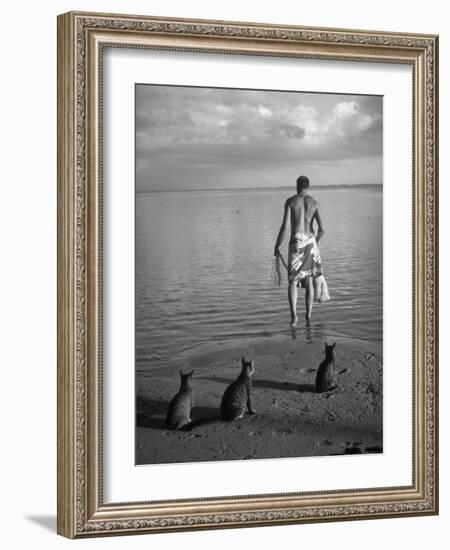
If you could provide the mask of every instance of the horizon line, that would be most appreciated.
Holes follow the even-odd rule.
[[[278,190],[291,190],[295,191],[295,185],[293,186],[277,186],[269,187],[271,186],[255,187],[241,187],[231,188],[227,187],[219,188],[197,188],[183,189],[177,188],[146,190],[136,190],[136,194],[164,193],[165,192],[208,192],[231,191],[247,191]],[[313,186],[312,189],[318,190],[316,189],[345,188],[377,187],[382,187],[384,183],[366,183],[364,184],[326,184]]]

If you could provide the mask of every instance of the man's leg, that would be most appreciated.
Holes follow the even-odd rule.
[[[290,280],[288,287],[288,293],[291,316],[291,326],[295,326],[297,322],[297,315],[296,311],[297,303],[297,281]]]
[[[305,316],[307,320],[311,319],[312,310],[314,297],[314,292],[313,279],[310,275],[307,280],[306,282],[305,295],[305,300],[306,312]]]

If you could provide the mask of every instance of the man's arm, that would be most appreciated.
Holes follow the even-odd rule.
[[[288,200],[287,200],[284,207],[284,211],[282,224],[279,231],[274,250],[274,256],[278,256],[279,254],[279,248],[284,240],[287,227],[289,219],[289,204]]]
[[[323,227],[323,223],[321,217],[319,207],[317,207],[316,211],[314,216],[317,224],[317,229],[316,242],[319,243],[325,232]]]

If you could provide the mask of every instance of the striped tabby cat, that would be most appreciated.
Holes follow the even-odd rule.
[[[242,367],[241,372],[237,379],[228,386],[224,393],[220,408],[222,420],[229,421],[244,417],[246,406],[249,414],[255,414],[255,410],[252,408],[251,399],[252,386],[251,381],[251,377],[255,372],[254,361],[247,361],[242,357]]]
[[[316,378],[316,391],[319,393],[326,392],[336,388],[337,386],[335,362],[336,362],[336,350],[335,352],[336,343],[329,345],[325,343],[325,358],[320,365],[317,371]]]
[[[179,390],[170,403],[167,415],[166,424],[167,428],[176,430],[185,426],[191,422],[190,414],[194,404],[192,384],[192,380],[194,371],[185,374],[180,370],[181,384]]]

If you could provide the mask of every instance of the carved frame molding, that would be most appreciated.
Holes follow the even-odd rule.
[[[438,512],[437,376],[438,356],[437,333],[438,191],[437,187],[438,41],[436,36],[282,26],[70,12],[58,17],[58,533],[71,538],[96,535],[262,525],[433,514]],[[413,242],[414,295],[413,392],[415,409],[413,423],[414,461],[413,486],[309,493],[120,504],[105,505],[102,500],[102,330],[102,194],[101,119],[102,51],[105,46],[209,52],[231,54],[284,56],[374,62],[405,63],[412,65],[414,98]]]

